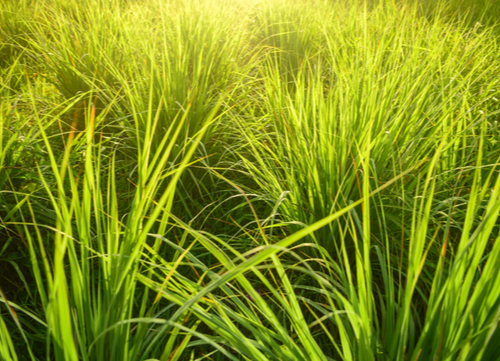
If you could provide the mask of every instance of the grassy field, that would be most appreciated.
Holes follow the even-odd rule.
[[[0,360],[108,360],[405,361],[500,360],[500,23],[500,4],[493,0],[383,0],[111,0],[5,0],[0,7]]]

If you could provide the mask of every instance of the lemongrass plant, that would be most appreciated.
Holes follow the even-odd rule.
[[[446,140],[445,154],[438,165],[442,187],[439,201],[450,198],[464,186],[457,181],[458,176],[465,178],[461,169],[475,164],[477,127],[495,116],[494,94],[498,91],[498,81],[491,76],[498,68],[497,44],[492,32],[475,32],[455,23],[439,25],[418,17],[418,8],[379,7],[369,13],[358,7],[346,8],[338,6],[335,19],[324,23],[324,48],[321,55],[304,60],[292,83],[282,76],[280,63],[271,56],[263,70],[262,91],[256,92],[243,112],[235,113],[234,118],[245,140],[238,154],[262,192],[262,197],[272,203],[287,193],[287,201],[283,202],[281,210],[288,220],[308,224],[346,206],[361,197],[362,151],[369,146],[374,170],[374,183],[381,184],[405,169],[432,155],[445,136]],[[417,183],[411,177],[400,183],[391,196],[394,201],[384,205],[387,221],[400,228],[406,214],[412,214],[412,209],[407,207],[407,197],[413,195]],[[330,241],[328,231],[318,237],[323,246],[331,252],[335,251],[335,242]],[[254,126],[248,128],[247,114],[259,114]],[[493,148],[489,147],[487,155],[489,162],[495,161]]]
[[[138,150],[138,178],[132,206],[126,216],[118,213],[116,181],[115,150],[106,155],[102,152],[108,142],[100,137],[99,143],[94,143],[94,133],[103,119],[96,116],[95,104],[90,103],[86,113],[86,132],[77,134],[74,130],[68,134],[64,153],[58,155],[54,150],[45,128],[46,119],[56,119],[62,114],[53,114],[37,119],[39,129],[50,160],[50,165],[56,188],[52,191],[48,177],[39,167],[39,175],[57,217],[54,225],[40,223],[33,209],[29,196],[25,200],[31,212],[30,218],[22,215],[23,223],[34,273],[47,324],[47,342],[46,357],[64,360],[93,359],[135,359],[141,350],[142,332],[138,332],[134,337],[130,324],[119,324],[130,318],[134,312],[144,315],[149,309],[144,305],[135,311],[136,274],[139,270],[138,259],[147,241],[147,235],[157,220],[161,220],[165,229],[177,180],[197,147],[197,143],[217,111],[215,107],[187,151],[185,156],[174,170],[166,173],[171,151],[175,145],[189,110],[179,116],[165,132],[155,154],[150,154],[151,142],[157,130],[159,110],[148,117],[142,148]],[[85,154],[83,168],[80,173],[72,169],[70,162],[71,153],[84,149]],[[161,193],[156,194],[162,182],[167,184]],[[46,227],[53,231],[47,234]],[[142,296],[147,300],[147,292]]]

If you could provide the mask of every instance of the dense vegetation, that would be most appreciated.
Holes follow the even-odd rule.
[[[500,360],[500,105],[499,3],[487,0],[454,1],[412,0],[217,0],[5,0],[0,5],[0,360],[312,360],[421,360]]]

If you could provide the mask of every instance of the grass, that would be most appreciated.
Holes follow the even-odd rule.
[[[36,2],[13,0],[0,5],[0,360],[402,360],[498,360],[500,333],[500,166],[498,5],[491,1],[257,1],[115,1],[81,0]]]

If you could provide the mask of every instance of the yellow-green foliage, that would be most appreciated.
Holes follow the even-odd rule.
[[[498,360],[500,308],[500,155],[498,5],[494,1],[216,0],[7,0],[0,4],[0,354],[2,360],[292,360],[406,360]]]

